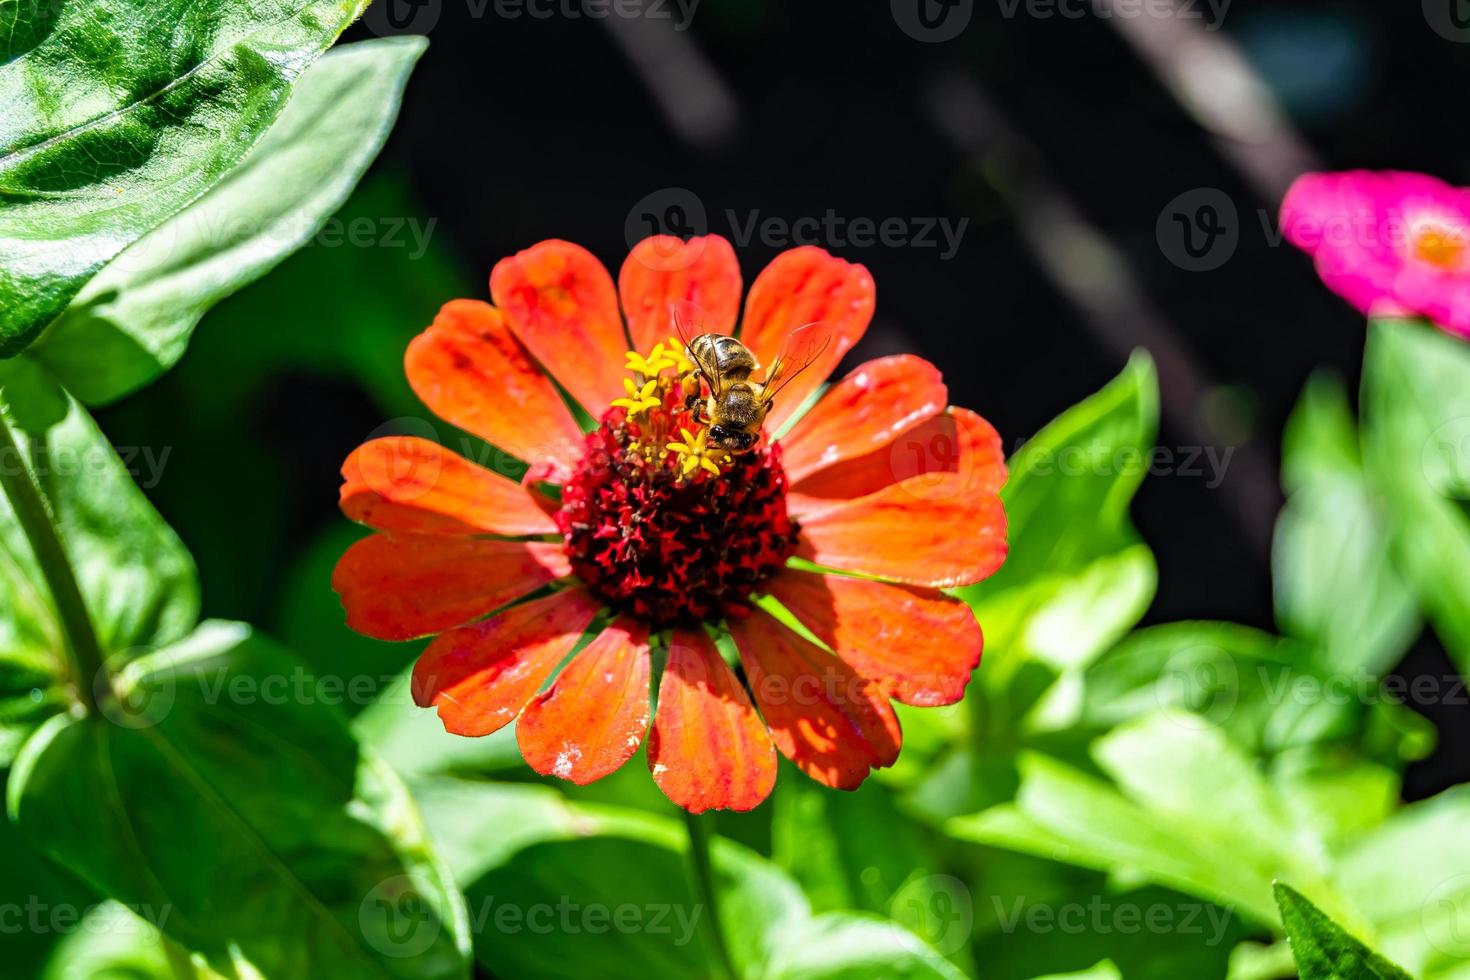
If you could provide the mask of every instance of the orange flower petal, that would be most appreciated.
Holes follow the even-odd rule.
[[[907,354],[874,359],[861,365],[828,391],[807,415],[803,416],[782,440],[783,466],[793,484],[809,474],[843,460],[852,459],[891,444],[901,433],[945,411],[949,396],[938,369],[926,360]]]
[[[771,582],[770,591],[802,624],[863,676],[877,682],[889,696],[907,704],[928,707],[952,704],[960,700],[982,653],[982,633],[968,604],[933,590],[786,569]]]
[[[431,642],[415,665],[412,680],[413,700],[421,707],[436,706],[447,732],[474,737],[491,733],[512,721],[576,644],[597,613],[600,605],[582,588],[553,594],[509,609],[489,619],[445,633]]]
[[[776,781],[777,763],[774,743],[744,690],[708,635],[702,629],[674,630],[667,662],[659,686],[658,708],[648,743],[648,762],[654,781],[671,801],[689,812],[698,813],[711,809],[752,810],[768,797]]]
[[[829,502],[824,508],[803,514],[796,554],[826,567],[871,575],[903,583],[940,588],[971,584],[989,576],[1003,563],[1007,551],[1005,514],[998,495],[974,496],[959,473],[949,473],[937,477],[914,477],[855,500]]]
[[[580,245],[548,239],[499,262],[491,272],[490,287],[495,304],[505,311],[518,339],[595,418],[623,391],[624,355],[628,348],[613,280],[600,261]]]
[[[553,472],[565,478],[584,447],[583,435],[561,396],[512,333],[506,314],[482,301],[456,300],[444,305],[430,327],[410,343],[404,361],[409,384],[427,407],[439,417],[532,464],[553,460]]]
[[[802,246],[779,254],[757,277],[747,299],[740,338],[763,365],[769,366],[790,332],[808,323],[822,321],[831,332],[831,343],[809,368],[783,389],[767,419],[766,430],[772,434],[826,379],[866,331],[875,307],[875,282],[864,266],[848,263],[815,246]]]
[[[348,518],[384,531],[453,535],[488,533],[511,535],[556,533],[556,524],[527,489],[448,450],[436,442],[414,437],[400,436],[372,440],[353,451],[341,467],[344,480],[340,496],[341,509]]]
[[[646,352],[658,343],[676,335],[669,305],[676,301],[690,301],[700,307],[706,316],[701,332],[732,334],[738,314],[742,282],[740,270],[733,248],[723,237],[712,235],[684,240],[674,236],[660,235],[644,239],[631,250],[620,271],[617,283],[634,350]]]
[[[610,625],[562,670],[550,688],[536,695],[526,707],[517,725],[517,740],[525,761],[536,771],[586,785],[616,770],[635,754],[648,727],[651,710],[649,695],[650,663],[647,627],[637,620],[623,615]]]
[[[777,749],[811,777],[824,784],[838,789],[854,789],[862,783],[872,768],[884,768],[896,761],[901,743],[899,724],[886,697],[878,686],[857,674],[850,665],[795,634],[758,609],[747,618],[729,624],[753,692]]]
[[[353,544],[339,560],[333,575],[333,587],[340,597],[351,629],[379,639],[402,640],[433,634],[460,625],[527,594],[556,579],[571,574],[561,543],[503,541],[416,534],[375,534]]]
[[[963,488],[960,492],[977,498],[996,494],[1006,480],[1006,466],[999,436],[988,422],[969,409],[952,408],[948,414],[934,416],[901,434],[888,445],[854,458],[842,460],[793,482],[787,508],[793,516],[825,508],[834,500],[847,500],[866,496],[896,483],[913,480],[916,493],[927,483],[935,493],[949,490],[952,475],[957,475]]]

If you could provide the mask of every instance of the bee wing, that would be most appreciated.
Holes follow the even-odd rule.
[[[677,338],[684,346],[690,360],[694,363],[713,393],[720,390],[718,363],[708,363],[693,351],[692,340],[704,332],[705,313],[697,304],[687,300],[678,300],[670,303],[670,310]]]
[[[762,384],[761,401],[766,404],[773,400],[775,395],[821,356],[831,341],[832,331],[825,322],[812,322],[793,330],[786,338],[779,353],[774,358]]]

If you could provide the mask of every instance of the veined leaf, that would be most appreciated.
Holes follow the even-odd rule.
[[[128,447],[126,461],[115,451],[83,408],[29,359],[24,357],[0,363],[0,408],[6,413],[23,459],[0,461],[5,466],[24,466],[35,481],[53,517],[105,658],[122,660],[142,650],[179,639],[194,626],[200,605],[193,558],[140,491],[132,473],[153,480],[167,461],[167,446]],[[69,690],[96,679],[69,677],[62,655],[61,631],[39,568],[7,500],[0,494],[0,640],[0,711],[0,766],[8,763],[23,736],[45,717],[69,704]]]
[[[367,0],[58,0],[47,4],[8,0],[0,7],[0,201],[0,355],[11,356],[29,344],[100,268],[129,244],[196,199],[241,160],[282,108],[296,78],[360,13]]]
[[[227,975],[254,970],[265,976],[462,977],[467,973],[466,917],[460,897],[430,848],[415,808],[392,769],[357,747],[339,713],[314,701],[313,679],[299,664],[238,624],[209,623],[184,641],[130,663],[120,676],[120,700],[103,716],[53,718],[27,742],[7,786],[10,816],[37,847],[103,894],[132,907],[170,908],[162,931]]]
[[[156,378],[180,358],[199,319],[219,300],[263,275],[314,235],[341,205],[379,151],[395,119],[409,72],[427,45],[421,37],[397,37],[344,46],[331,51],[302,74],[289,103],[244,160],[197,201],[136,241],[91,280],[30,350],[82,401],[95,405],[115,400]]]
[[[1299,971],[1301,980],[1412,980],[1408,974],[1373,951],[1333,921],[1316,906],[1290,887],[1279,882],[1274,885],[1274,893]]]

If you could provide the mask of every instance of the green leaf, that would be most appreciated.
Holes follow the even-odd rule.
[[[1277,524],[1273,554],[1273,577],[1278,625],[1284,633],[1307,641],[1319,650],[1319,659],[1332,670],[1348,674],[1383,674],[1401,658],[1420,627],[1413,592],[1389,558],[1390,530],[1383,504],[1367,485],[1359,458],[1358,433],[1343,387],[1334,377],[1318,374],[1310,380],[1288,424],[1284,441],[1283,481],[1290,495]]]
[[[894,923],[870,916],[850,913],[827,913],[783,931],[782,941],[766,971],[761,976],[779,980],[865,980],[872,977],[907,978],[914,980],[963,980],[964,974],[915,936]]]
[[[498,975],[578,978],[589,976],[630,978],[708,976],[717,973],[705,906],[693,888],[687,855],[687,834],[680,821],[621,807],[570,803],[553,788],[533,785],[497,785],[432,775],[414,780],[413,788],[437,844],[466,894],[478,961]],[[813,917],[802,891],[784,872],[741,845],[717,836],[710,847],[724,932],[739,977],[891,975],[952,978],[960,975],[920,939],[893,923],[847,915]],[[824,950],[816,957],[802,950]]]
[[[98,891],[127,905],[171,909],[161,928],[178,943],[201,954],[222,974],[244,964],[266,976],[464,977],[466,970],[465,914],[456,890],[431,850],[413,803],[391,769],[356,746],[340,713],[313,701],[314,680],[299,664],[239,624],[209,623],[185,640],[129,664],[120,677],[121,701],[100,717],[54,717],[25,744],[7,788],[11,816],[36,846]]]
[[[47,961],[39,980],[179,980],[163,938],[153,923],[114,901],[92,907],[74,929],[63,936]],[[185,968],[186,954],[174,947],[173,953],[179,966],[191,971],[185,975],[202,980],[214,980],[219,974],[190,962]],[[167,911],[147,911],[167,919]]]
[[[1016,802],[950,821],[948,829],[957,837],[1104,871],[1135,881],[1151,881],[1231,907],[1263,924],[1274,924],[1275,911],[1270,892],[1272,879],[1284,876],[1315,883],[1317,892],[1328,892],[1316,855],[1323,850],[1308,828],[1299,827],[1255,766],[1223,733],[1198,716],[1165,711],[1117,728],[1093,746],[1097,764],[1114,780],[1112,785],[1041,754],[1022,756],[1022,784]]]
[[[1337,854],[1336,870],[1342,891],[1373,925],[1377,945],[1391,958],[1426,980],[1462,975],[1470,954],[1470,836],[1465,832],[1470,823],[1470,787],[1458,786],[1427,800],[1408,805],[1373,830],[1346,841]]]
[[[199,596],[194,564],[187,550],[155,511],[134,480],[134,472],[146,482],[156,480],[169,459],[167,446],[126,447],[127,461],[117,454],[82,406],[51,380],[35,363],[23,357],[0,364],[0,404],[12,424],[24,460],[2,461],[28,467],[52,513],[105,657],[120,659],[185,636],[198,618]],[[0,495],[0,637],[8,641],[0,646],[0,765],[8,763],[19,740],[41,720],[68,703],[67,687],[95,679],[69,677],[61,652],[60,628],[29,545],[7,501]]]
[[[1408,974],[1371,950],[1333,921],[1316,906],[1290,887],[1279,882],[1274,885],[1274,893],[1302,980],[1412,980]]]
[[[1470,671],[1470,592],[1463,585],[1470,580],[1470,401],[1470,346],[1420,322],[1376,321],[1370,325],[1363,384],[1365,458],[1371,483],[1382,493],[1393,519],[1394,555],[1413,584],[1439,636],[1463,672]]]
[[[1308,645],[1234,624],[1200,621],[1166,624],[1136,632],[1094,662],[1084,674],[1082,718],[1088,724],[1104,729],[1161,708],[1188,710],[1228,732],[1234,742],[1253,755],[1271,755],[1290,748],[1335,743],[1360,748],[1371,756],[1394,764],[1424,756],[1433,745],[1434,728],[1420,716],[1396,704],[1373,674],[1328,672],[1317,664]]]
[[[0,102],[7,108],[0,126],[0,333],[0,356],[17,353],[63,310],[86,281],[128,245],[199,197],[241,160],[282,108],[297,77],[361,12],[366,0],[58,0],[52,5],[9,3],[0,8]]]
[[[1037,660],[1058,672],[1085,664],[1125,632],[1146,610],[1157,584],[1153,556],[1130,523],[1129,505],[1144,476],[1157,429],[1158,395],[1154,367],[1146,354],[1138,353],[1114,382],[1054,420],[1016,453],[1009,463],[1010,477],[1002,492],[1008,519],[1009,556],[1005,565],[991,578],[960,593],[973,604],[986,632],[986,666],[976,678],[992,688],[1008,682],[1027,660]]]
[[[144,385],[172,366],[182,355],[197,322],[216,302],[266,273],[315,234],[346,199],[380,149],[394,121],[410,71],[427,46],[421,37],[395,37],[345,46],[332,51],[303,73],[289,103],[244,160],[201,198],[133,244],[90,281],[30,350],[80,399],[92,405],[110,402]]]
[[[1065,974],[1054,974],[1044,977],[1035,978],[1035,980],[1122,980],[1122,975],[1114,964],[1108,960],[1104,960],[1089,969],[1083,971]]]

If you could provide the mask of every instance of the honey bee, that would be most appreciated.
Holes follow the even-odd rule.
[[[674,318],[679,337],[695,366],[693,373],[701,377],[710,390],[697,420],[709,427],[709,444],[735,455],[750,451],[759,440],[763,423],[774,404],[775,395],[822,355],[832,338],[824,323],[810,323],[791,331],[760,382],[750,378],[763,368],[751,351],[736,338],[722,334],[698,332],[703,318],[694,303],[674,303]],[[692,410],[699,404],[700,394],[689,394],[686,405]]]

